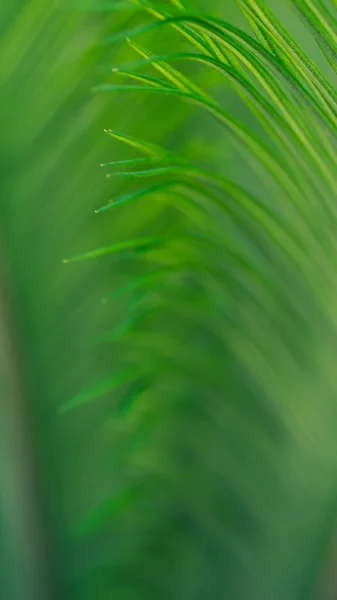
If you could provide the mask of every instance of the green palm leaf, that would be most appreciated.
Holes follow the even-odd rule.
[[[187,189],[188,196],[207,213],[197,227],[187,218],[182,224],[180,216],[171,225],[172,234],[184,227],[184,243],[169,245],[147,256],[152,266],[178,265],[173,277],[168,271],[164,291],[147,285],[132,311],[140,309],[152,296],[159,309],[150,318],[129,330],[120,346],[129,357],[151,367],[151,387],[142,398],[145,422],[151,413],[156,425],[143,447],[148,467],[143,478],[155,487],[123,518],[123,532],[136,519],[130,538],[116,555],[124,558],[130,580],[123,580],[123,566],[116,570],[116,590],[127,597],[246,598],[312,598],[321,586],[322,570],[334,521],[336,464],[334,445],[336,378],[327,358],[333,356],[336,343],[336,315],[333,308],[335,257],[334,245],[336,173],[335,144],[336,94],[331,82],[284,29],[262,1],[240,0],[238,4],[257,38],[220,19],[189,10],[178,2],[171,11],[147,2],[136,1],[159,20],[107,37],[107,44],[171,26],[196,47],[197,52],[153,53],[130,44],[144,59],[112,70],[132,79],[140,67],[154,66],[168,82],[154,81],[152,86],[108,83],[98,86],[95,91],[154,93],[164,97],[181,98],[206,110],[241,143],[239,153],[260,185],[258,200],[251,197],[245,177],[231,184],[221,171],[212,175],[209,188]],[[230,83],[253,115],[249,126],[228,112],[222,102],[198,87],[188,76],[172,69],[171,62],[181,60],[201,63],[217,70]],[[333,62],[335,48],[334,17],[320,1],[293,0],[292,4],[313,33],[325,55]],[[133,181],[134,177],[176,175],[177,166],[149,167],[145,170],[113,173]],[[179,169],[180,177],[203,174],[203,168],[197,164]],[[158,520],[154,530],[142,527],[154,510]],[[153,461],[160,439],[164,440],[160,461]],[[166,194],[168,181],[148,192]],[[148,191],[131,192],[129,198],[139,199]],[[130,567],[130,549],[135,550]]]
[[[335,78],[337,3],[333,0],[237,0],[225,7],[220,2],[150,1],[82,3],[82,10],[51,6],[42,0],[6,2],[1,30],[2,131],[4,142],[1,157],[3,188],[0,241],[4,245],[0,302],[0,433],[0,542],[4,541],[3,596],[10,598],[146,599],[333,600],[337,589],[334,560],[337,466],[335,434],[337,381],[335,373],[336,333],[336,146],[337,100]]]

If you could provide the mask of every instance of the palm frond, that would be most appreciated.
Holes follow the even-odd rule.
[[[229,131],[243,166],[236,180],[220,160],[217,171],[185,156],[184,162],[167,165],[171,158],[161,149],[152,151],[150,140],[134,144],[147,155],[163,161],[163,167],[141,162],[146,168],[137,171],[137,157],[129,161],[130,170],[111,174],[132,181],[149,176],[159,180],[154,185],[133,191],[102,208],[125,211],[132,223],[132,208],[125,203],[138,200],[150,215],[157,199],[163,204],[161,219],[147,220],[151,235],[165,235],[169,241],[133,258],[142,275],[125,282],[119,293],[132,295],[128,326],[118,340],[119,354],[129,364],[144,368],[148,384],[140,388],[125,420],[135,437],[146,428],[141,447],[127,453],[128,472],[143,486],[143,492],[122,514],[104,509],[104,526],[124,534],[107,563],[117,593],[128,598],[148,597],[294,599],[315,597],[321,586],[328,545],[334,529],[337,468],[334,437],[336,382],[333,356],[336,348],[335,270],[336,184],[336,131],[337,99],[332,77],[323,74],[262,0],[237,0],[251,34],[221,19],[173,2],[171,8],[137,0],[136,4],[156,19],[106,37],[107,45],[153,32],[160,42],[159,32],[172,28],[193,48],[180,51],[149,51],[131,42],[140,59],[112,69],[127,78],[140,78],[140,85],[107,82],[96,87],[96,91],[143,93],[184,100],[206,111],[217,123],[216,133],[225,140]],[[319,0],[290,0],[290,4],[306,24],[328,60],[335,62],[335,15]],[[171,66],[179,60],[213,69],[226,86],[230,85],[250,114],[249,124],[232,113],[211,86],[204,88],[190,75]],[[157,69],[165,81],[137,73],[141,67]],[[165,224],[167,205],[178,212]],[[252,181],[259,193],[251,194]],[[183,189],[184,209],[179,211]],[[333,598],[334,589],[323,597]],[[195,208],[201,217],[193,218]]]

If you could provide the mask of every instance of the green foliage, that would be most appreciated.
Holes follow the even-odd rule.
[[[135,480],[142,482],[145,494],[126,507],[124,515],[104,510],[105,526],[122,535],[110,550],[111,586],[119,598],[243,598],[284,600],[314,597],[321,585],[323,567],[334,522],[336,491],[335,401],[337,386],[333,357],[336,351],[335,270],[336,186],[336,99],[333,70],[323,73],[261,0],[236,1],[253,34],[208,14],[189,9],[179,1],[163,8],[157,3],[134,1],[156,19],[106,37],[106,45],[154,31],[158,38],[171,27],[188,41],[184,51],[150,52],[128,41],[141,59],[113,67],[111,78],[124,77],[125,83],[105,82],[94,91],[151,93],[197,106],[216,120],[213,136],[231,136],[233,148],[238,145],[240,172],[232,174],[220,155],[216,171],[211,161],[179,158],[153,146],[150,135],[143,142],[114,132],[112,136],[146,154],[111,163],[128,170],[108,172],[108,178],[126,178],[130,185],[139,178],[155,178],[155,184],[115,199],[101,210],[128,211],[131,231],[138,231],[129,201],[141,203],[148,216],[146,234],[167,236],[167,242],[135,257],[137,296],[132,277],[122,289],[134,298],[124,317],[129,324],[118,342],[121,363],[137,367],[149,383],[141,389],[125,423],[131,422],[131,438],[146,427],[147,434],[135,453],[128,450],[125,469],[125,491]],[[315,0],[294,0],[289,2],[306,24],[333,68],[336,57],[336,18],[326,6]],[[206,66],[220,76],[220,86],[230,86],[251,115],[248,122],[228,109],[222,95],[209,83],[195,83],[193,76],[172,66],[176,61]],[[160,217],[150,218],[155,199],[164,204]],[[123,249],[120,243],[97,253]],[[138,73],[140,68],[154,69],[154,74]],[[124,248],[140,245],[137,237]]]
[[[59,8],[39,0],[8,3],[1,28],[3,106],[1,167],[4,175],[1,229],[19,334],[19,349],[29,377],[22,396],[33,419],[33,434],[47,512],[44,520],[35,517],[53,566],[52,580],[43,583],[59,597],[83,600],[117,598],[123,600],[180,599],[333,600],[337,591],[328,548],[334,537],[337,492],[336,413],[336,167],[337,100],[335,67],[337,47],[335,0],[241,0],[192,5],[183,1],[81,2]],[[20,586],[6,597],[36,599],[21,561],[27,546],[15,535],[17,520],[25,512],[26,498],[14,503],[15,487],[10,484],[23,473],[19,458],[3,476],[1,509],[15,553],[7,559]],[[5,435],[1,450],[6,459],[18,456]],[[7,408],[3,403],[0,420],[6,424]],[[6,318],[0,297],[0,327]],[[91,86],[94,93],[84,102],[84,95]],[[96,38],[100,46],[86,51]],[[17,379],[25,381],[17,365]]]

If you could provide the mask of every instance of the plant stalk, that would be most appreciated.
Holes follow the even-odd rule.
[[[5,266],[4,255],[0,246],[0,545],[0,564],[2,574],[0,585],[3,589],[1,597],[13,600],[51,600],[53,596],[52,591],[50,562],[38,490],[38,482],[29,422],[29,400],[24,383],[23,369],[18,353],[18,348],[8,284],[9,278]]]

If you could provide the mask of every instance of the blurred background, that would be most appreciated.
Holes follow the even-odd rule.
[[[61,405],[114,372],[120,360],[113,341],[124,300],[106,300],[123,281],[130,264],[114,258],[63,264],[65,258],[134,236],[151,235],[163,218],[162,206],[138,205],[126,211],[95,214],[95,210],[123,191],[123,182],[106,180],[101,163],[133,155],[106,135],[102,129],[109,128],[157,142],[214,166],[251,189],[259,190],[260,183],[242,167],[241,159],[226,135],[220,137],[212,120],[183,104],[144,94],[92,94],[92,86],[110,80],[111,67],[135,56],[127,44],[101,45],[104,36],[144,21],[139,12],[116,0],[91,3],[62,0],[3,0],[0,24],[1,143],[0,266],[0,567],[1,599],[24,600],[48,597],[90,600],[146,598],[240,598],[284,600],[310,597],[299,591],[297,571],[288,566],[290,582],[283,579],[288,551],[285,547],[276,550],[272,561],[265,560],[274,544],[257,535],[254,552],[264,557],[252,569],[270,570],[270,587],[263,587],[257,572],[246,582],[258,579],[252,595],[234,595],[234,587],[222,592],[232,579],[221,560],[229,549],[206,544],[209,564],[187,544],[181,551],[189,517],[174,509],[175,501],[148,486],[153,520],[139,522],[135,509],[126,521],[105,519],[120,510],[114,503],[127,506],[134,500],[117,496],[131,469],[126,454],[131,424],[111,419],[112,392],[78,410],[62,413]],[[196,81],[213,89],[233,113],[255,128],[254,119],[231,91],[213,74],[200,69],[195,73]],[[300,23],[290,16],[285,2],[274,1],[269,3],[323,68],[325,63]],[[234,24],[247,28],[233,0],[205,2],[198,5]],[[164,36],[143,35],[141,44],[163,52],[187,45],[178,35],[166,28]],[[307,498],[304,492],[288,515],[281,513],[279,526],[293,528]],[[214,583],[211,594],[193,586],[199,570]],[[292,484],[298,475],[295,467],[283,501],[290,503],[300,492]],[[161,552],[161,541],[176,539],[160,562],[145,560]],[[244,572],[248,560],[246,547],[238,552],[237,573]],[[303,542],[309,548],[311,536],[324,537],[318,521]],[[254,526],[243,511],[238,520],[254,537]],[[157,569],[155,588],[145,588],[144,579],[150,578],[152,569]],[[227,531],[236,552],[241,532]],[[233,490],[229,511],[235,512],[237,490]],[[163,452],[159,441],[150,462]],[[167,209],[163,231],[174,216]],[[279,520],[276,507],[266,519]],[[272,487],[273,469],[264,475]],[[255,488],[247,484],[244,494],[251,495]],[[316,502],[308,519],[320,511]],[[254,460],[247,470],[260,470]],[[310,566],[311,556],[305,556],[305,567]],[[208,532],[216,525],[209,517]],[[151,537],[151,551],[143,539]],[[240,449],[236,448],[238,467],[240,463]],[[186,565],[180,573],[177,563]]]

